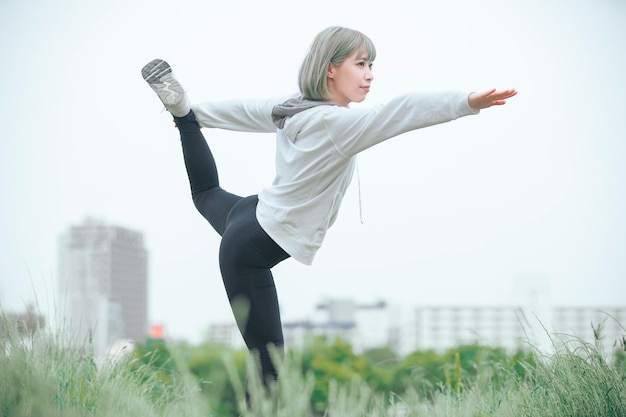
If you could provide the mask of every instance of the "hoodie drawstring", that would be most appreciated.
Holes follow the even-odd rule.
[[[358,196],[359,210],[359,216],[361,224],[363,224],[362,202],[361,189],[361,185],[359,169],[358,160],[355,156],[355,165],[357,177]]]

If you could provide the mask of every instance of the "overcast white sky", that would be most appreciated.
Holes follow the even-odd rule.
[[[194,100],[274,96],[296,92],[297,68],[314,34],[332,24],[360,29],[371,37],[378,49],[373,88],[364,105],[375,105],[403,92],[415,90],[517,88],[520,94],[504,107],[486,110],[481,115],[406,134],[366,151],[359,158],[364,224],[360,224],[356,181],[347,194],[340,216],[311,268],[289,259],[274,270],[285,321],[307,317],[316,303],[327,297],[350,297],[362,303],[382,299],[408,308],[423,304],[511,304],[530,288],[542,287],[556,305],[626,305],[626,117],[623,101],[626,94],[626,4],[621,0],[415,1],[248,1],[34,1],[0,0],[1,101],[0,108],[0,191],[3,213],[0,219],[0,302],[3,308],[20,310],[36,297],[43,311],[54,312],[58,236],[88,216],[144,232],[150,256],[150,322],[164,324],[170,336],[197,339],[211,322],[232,320],[216,262],[219,239],[192,206],[176,131],[156,96],[140,77],[141,66],[157,56],[168,60]],[[239,194],[257,193],[273,179],[273,136],[205,130],[215,153],[224,187]]]

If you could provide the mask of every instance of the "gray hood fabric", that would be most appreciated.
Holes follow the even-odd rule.
[[[339,106],[339,104],[328,101],[320,101],[312,100],[301,97],[292,98],[279,105],[274,106],[272,110],[272,118],[274,125],[280,129],[282,129],[287,119],[288,118],[294,115],[317,106],[326,105],[332,105]]]

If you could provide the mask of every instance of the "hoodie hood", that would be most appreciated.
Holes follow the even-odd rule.
[[[275,126],[280,129],[284,128],[285,123],[288,118],[294,115],[317,106],[326,105],[332,105],[339,106],[339,104],[328,101],[320,101],[312,100],[301,97],[292,98],[279,105],[274,106],[272,110],[272,119]]]

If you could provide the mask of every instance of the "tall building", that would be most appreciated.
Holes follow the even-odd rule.
[[[94,219],[85,219],[82,224],[71,227],[60,239],[59,262],[59,279],[60,299],[74,337],[80,342],[90,340],[97,355],[102,355],[116,341],[122,339],[134,339],[143,337],[148,334],[147,291],[148,281],[147,254],[142,233],[117,226],[111,226]]]

